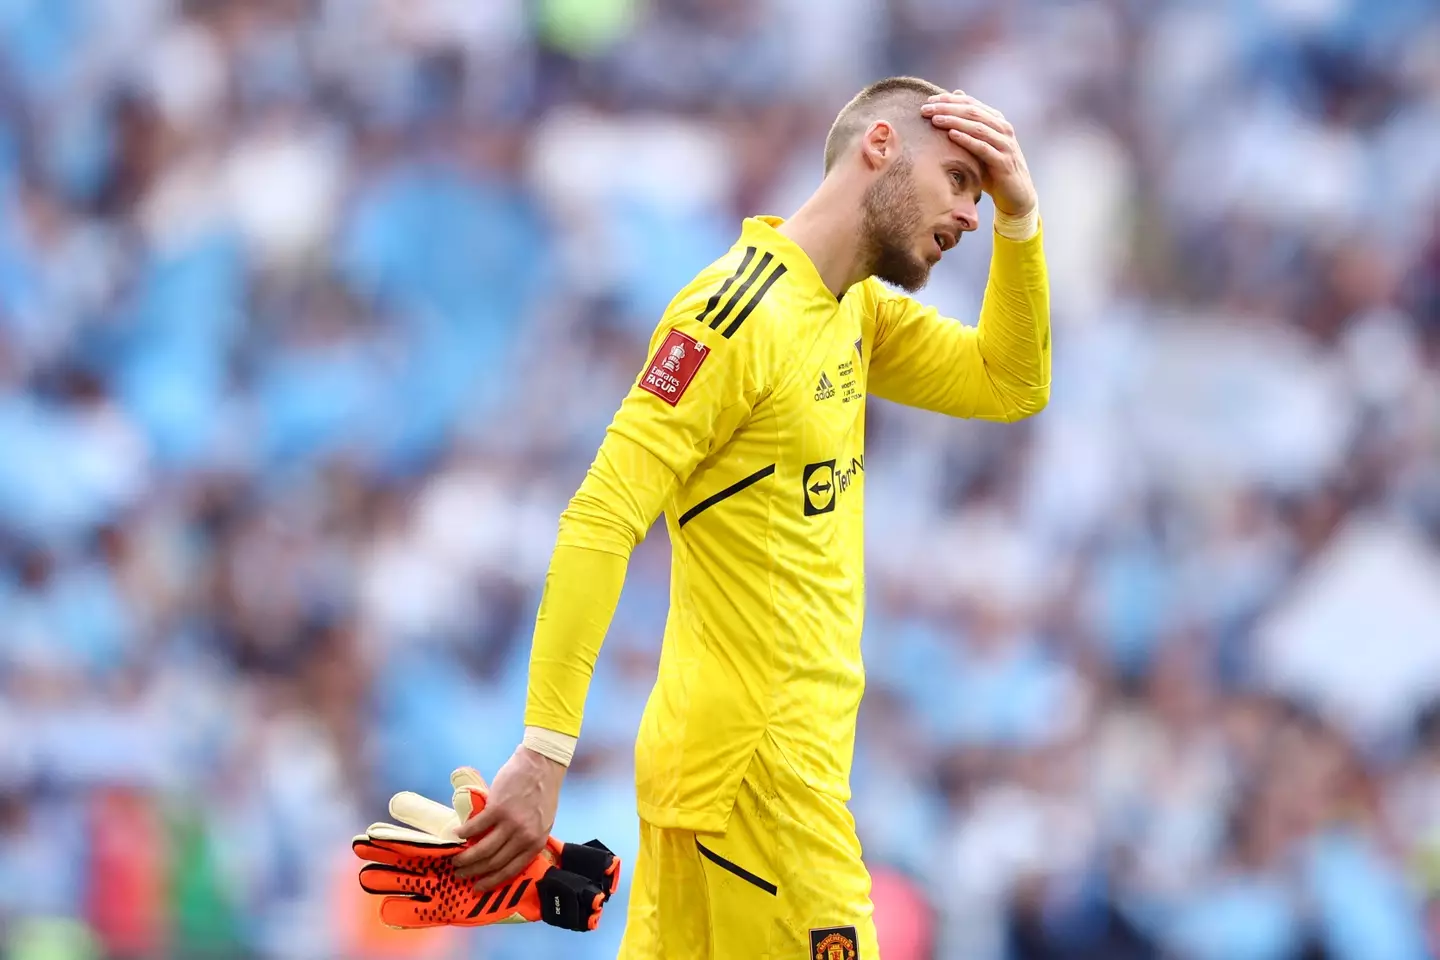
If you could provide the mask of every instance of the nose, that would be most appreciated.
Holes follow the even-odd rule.
[[[952,217],[958,224],[961,232],[974,232],[978,227],[979,219],[977,206],[975,201],[967,197],[958,202],[952,211]]]

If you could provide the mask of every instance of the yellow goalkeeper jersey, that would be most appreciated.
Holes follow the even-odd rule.
[[[856,717],[863,689],[865,410],[872,395],[954,416],[1016,421],[1044,407],[1050,380],[1048,289],[1040,235],[1019,243],[998,235],[979,327],[951,320],[870,278],[835,298],[803,250],[778,231],[778,217],[747,218],[734,246],[675,296],[653,334],[648,359],[612,421],[593,465],[562,518],[533,646],[526,724],[578,736],[588,680],[621,588],[628,554],[663,511],[672,547],[670,606],[655,687],[644,712],[635,753],[639,813],[655,826],[720,831],[755,748],[766,734],[810,788],[848,800]]]

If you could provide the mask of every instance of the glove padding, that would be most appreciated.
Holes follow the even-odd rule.
[[[404,929],[437,926],[470,926],[541,921],[565,929],[583,931],[596,929],[605,903],[619,885],[620,859],[596,839],[584,844],[568,844],[549,837],[545,847],[515,878],[495,889],[475,893],[472,881],[455,878],[452,858],[479,839],[461,840],[457,828],[484,808],[487,786],[477,770],[464,766],[452,773],[452,808],[408,791],[395,794],[389,805],[391,815],[409,827],[377,822],[351,842],[356,855],[369,863],[359,871],[360,886],[368,893],[381,896],[380,917],[387,926]]]

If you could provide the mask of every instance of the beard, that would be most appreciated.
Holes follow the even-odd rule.
[[[862,240],[868,274],[911,293],[921,290],[928,280],[931,265],[914,252],[915,240],[921,225],[922,215],[913,182],[913,164],[908,156],[903,156],[868,188],[863,198]]]

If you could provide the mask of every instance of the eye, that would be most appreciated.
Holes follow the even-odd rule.
[[[950,177],[954,186],[958,189],[963,188],[964,182],[964,176],[958,171],[951,171]]]

